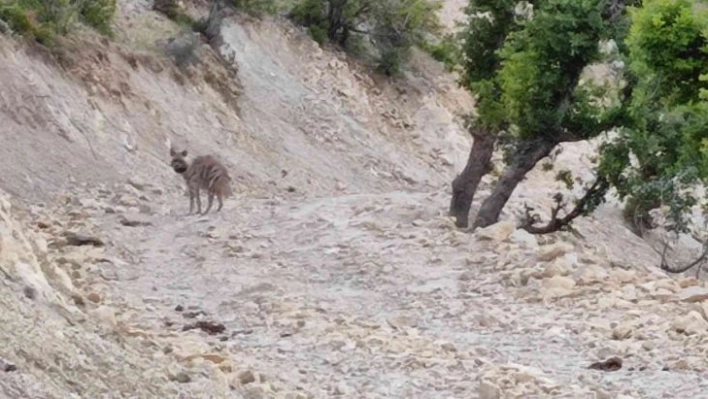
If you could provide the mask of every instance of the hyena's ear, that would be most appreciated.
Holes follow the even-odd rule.
[[[176,153],[173,148],[170,148],[170,156],[174,157],[176,154]]]
[[[184,157],[186,157],[188,153],[187,150],[183,150],[185,151],[182,151],[181,155]]]

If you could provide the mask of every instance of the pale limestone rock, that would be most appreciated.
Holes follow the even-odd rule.
[[[417,326],[418,322],[417,318],[413,316],[409,315],[400,315],[398,316],[391,317],[387,319],[388,324],[395,328],[401,329],[404,328],[411,328]]]
[[[101,324],[111,329],[115,329],[117,326],[117,322],[114,308],[104,305],[90,311],[89,315],[95,319]]]
[[[636,281],[636,277],[637,273],[633,270],[627,270],[619,268],[616,268],[610,271],[610,279],[620,284],[623,284]]]
[[[609,274],[606,269],[598,265],[594,264],[589,264],[580,268],[574,273],[574,277],[578,285],[589,285],[605,281],[609,278]]]
[[[241,385],[246,385],[257,381],[254,374],[251,370],[247,370],[238,374],[238,378]]]
[[[612,338],[615,340],[624,340],[630,338],[632,335],[634,327],[632,323],[624,323],[614,328],[612,332]]]
[[[510,234],[509,238],[511,242],[518,245],[522,248],[535,250],[539,247],[537,239],[535,235],[531,234],[526,231],[522,229],[516,229]]]
[[[708,301],[704,301],[697,304],[699,313],[703,316],[704,320],[708,321]]]
[[[478,390],[479,399],[497,399],[501,398],[501,389],[496,385],[488,381],[484,380],[480,382]]]
[[[563,258],[557,258],[551,263],[546,266],[541,276],[548,278],[556,276],[565,276],[569,275],[571,271],[566,262]]]
[[[686,278],[678,281],[679,286],[682,288],[686,288],[699,285],[700,281],[695,278]]]
[[[656,281],[656,286],[655,284],[656,289],[662,289],[670,292],[675,293],[679,292],[681,290],[681,286],[673,279],[669,278],[667,278]]]
[[[575,281],[571,278],[557,275],[543,280],[543,287],[547,289],[557,288],[561,288],[567,290],[572,290],[576,285]]]
[[[574,292],[570,289],[565,288],[561,287],[553,287],[548,289],[543,292],[543,297],[547,299],[561,298],[564,297],[571,296]]]
[[[685,334],[690,335],[705,333],[708,328],[708,323],[701,315],[701,314],[695,311],[690,311],[687,315],[681,316],[675,319],[671,327],[674,331]]]
[[[677,293],[678,299],[684,302],[694,303],[695,302],[702,302],[708,300],[708,288],[699,286],[690,286],[683,289]]]
[[[624,300],[632,301],[637,300],[638,296],[637,297],[636,287],[632,284],[627,284],[622,287],[622,288],[620,292]]]
[[[542,262],[549,262],[553,260],[566,254],[574,251],[574,246],[571,244],[563,242],[557,242],[557,243],[541,247],[539,252],[537,256],[537,259]]]
[[[508,221],[502,221],[489,226],[475,231],[475,236],[480,240],[490,240],[496,242],[501,242],[507,239],[514,232],[515,228],[514,224]]]

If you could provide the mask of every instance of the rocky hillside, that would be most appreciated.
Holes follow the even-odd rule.
[[[618,205],[609,202],[595,216],[578,222],[578,233],[535,237],[513,228],[513,218],[526,202],[544,207],[560,184],[539,167],[516,192],[501,223],[475,233],[456,230],[445,215],[451,178],[464,166],[470,142],[458,120],[474,102],[437,63],[418,53],[403,78],[391,81],[378,77],[334,49],[322,49],[303,32],[281,19],[248,20],[235,16],[223,25],[217,50],[202,42],[193,51],[200,64],[186,69],[177,67],[164,50],[190,37],[177,25],[150,10],[150,1],[121,0],[115,41],[108,42],[84,33],[70,38],[58,55],[0,35],[0,103],[4,122],[0,127],[0,220],[0,298],[3,327],[0,332],[0,396],[42,398],[242,398],[542,398],[624,398],[699,397],[705,388],[708,289],[698,279],[663,275],[653,248],[621,225]],[[169,167],[167,142],[185,146],[194,154],[212,153],[226,162],[234,178],[234,194],[220,214],[189,216],[183,182]],[[592,143],[566,145],[555,165],[587,172]],[[448,2],[442,20],[454,21],[463,2]]]

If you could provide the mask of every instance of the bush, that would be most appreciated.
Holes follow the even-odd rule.
[[[83,22],[105,35],[112,35],[111,22],[117,8],[117,0],[84,0],[79,2],[79,13]]]
[[[323,44],[327,41],[327,33],[325,29],[320,26],[316,25],[315,25],[308,27],[308,31],[313,40],[315,40],[318,44],[322,45]]]
[[[436,60],[444,64],[448,71],[453,71],[460,63],[462,55],[459,43],[454,34],[447,34],[440,39],[437,43],[433,44],[428,41],[423,42],[421,46],[428,53]]]
[[[14,32],[23,35],[43,44],[49,44],[56,35],[66,35],[78,20],[95,29],[106,36],[111,34],[110,24],[116,9],[116,0],[9,0],[0,5],[0,19],[4,20]]]
[[[261,17],[268,14],[274,14],[277,10],[277,6],[274,0],[230,0],[231,5],[236,9],[252,16],[257,17]]]
[[[195,20],[190,16],[181,11],[176,0],[155,0],[153,6],[153,10],[161,13],[173,21],[179,24],[191,27],[195,31],[199,32],[199,22]]]
[[[378,65],[377,69],[388,75],[397,74],[408,56],[410,47],[425,44],[423,37],[431,33],[437,33],[439,26],[436,11],[440,8],[440,4],[431,0],[381,0],[377,1],[357,0],[301,0],[290,12],[289,17],[297,24],[307,27],[312,38],[320,44],[327,40],[347,50],[354,48],[359,51],[366,47],[358,42],[353,47],[350,43],[364,36],[370,44],[369,54],[362,53],[358,55],[365,58],[369,55],[373,55]]]

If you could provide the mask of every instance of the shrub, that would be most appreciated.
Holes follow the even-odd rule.
[[[80,6],[78,11],[83,22],[105,35],[112,35],[111,22],[117,8],[117,0],[84,0],[79,2]]]
[[[268,14],[274,14],[277,10],[277,6],[274,0],[230,0],[231,5],[236,9],[252,16],[257,17],[261,17]]]
[[[421,46],[426,51],[436,60],[444,64],[448,71],[452,71],[460,64],[462,55],[460,46],[457,38],[452,34],[447,34],[440,38],[437,43],[433,44],[428,41],[424,41]]]
[[[49,44],[56,35],[66,35],[78,21],[82,22],[105,35],[109,35],[111,31],[110,24],[116,9],[116,0],[8,0],[0,5],[0,18],[6,22],[12,30],[43,44]]]
[[[439,24],[436,11],[441,7],[440,3],[429,0],[301,0],[290,12],[289,17],[297,24],[307,27],[314,40],[321,43],[327,40],[346,49],[355,48],[359,51],[365,47],[358,43],[354,46],[350,46],[351,42],[363,37],[370,43],[370,51],[377,60],[378,70],[388,75],[396,74],[409,55],[410,48],[415,45],[425,45],[424,36],[438,32]]]

